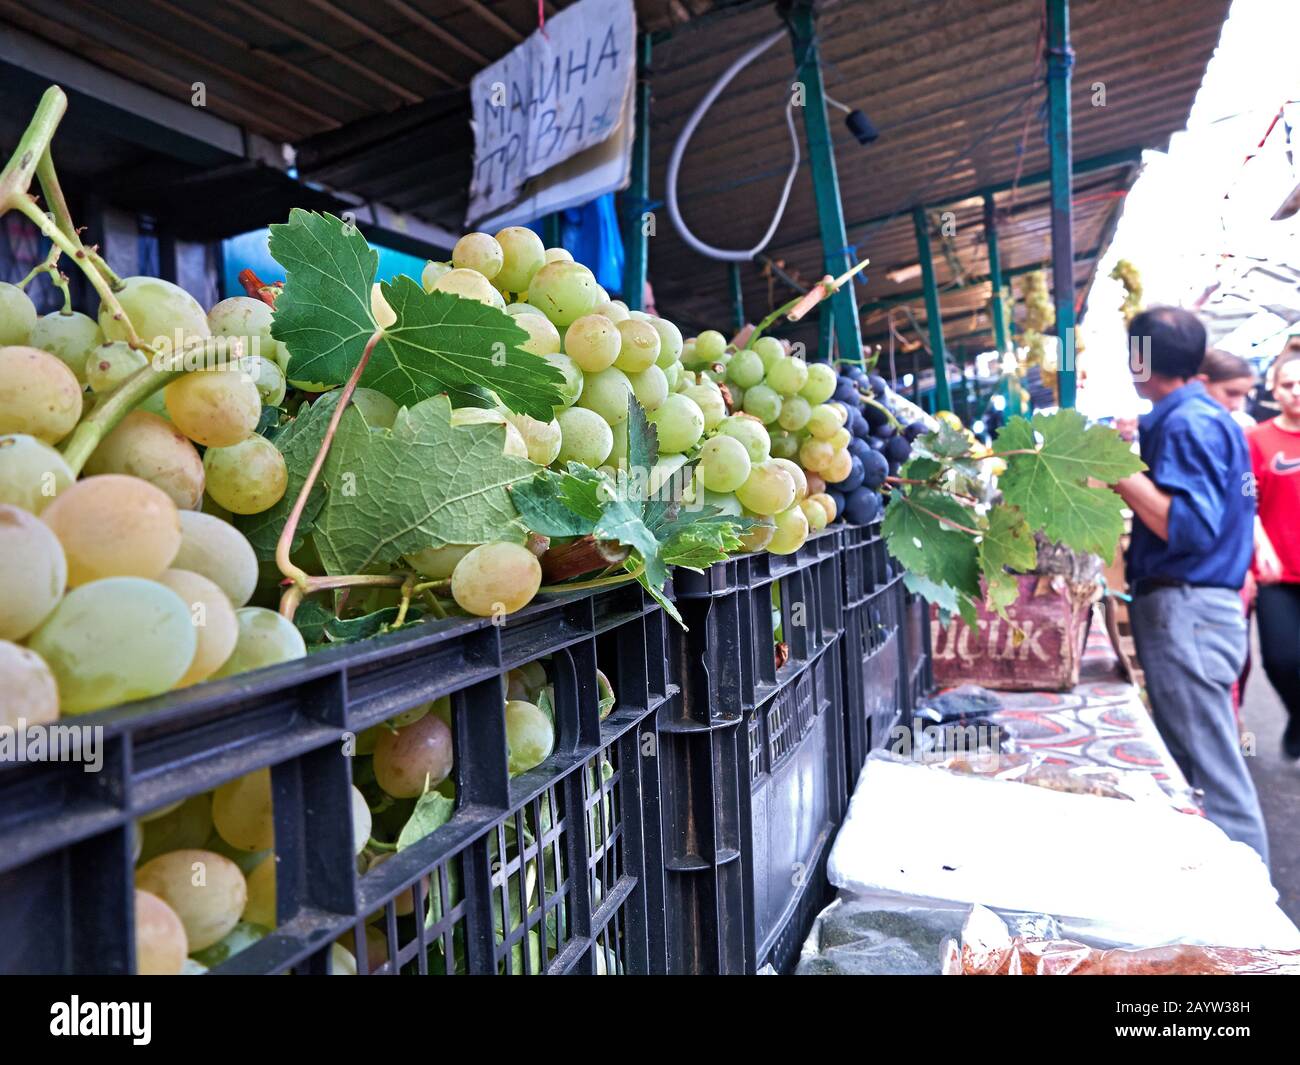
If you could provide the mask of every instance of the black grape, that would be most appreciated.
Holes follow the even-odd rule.
[[[842,518],[845,512],[846,498],[844,494],[833,488],[828,487],[825,492],[832,500],[836,507],[837,517]]]
[[[883,455],[892,462],[904,463],[911,455],[911,444],[903,437],[895,436],[886,441]]]
[[[868,456],[860,460],[864,471],[864,478],[861,483],[869,488],[879,488],[884,482],[889,470],[889,463],[885,455],[880,452],[872,451]]]
[[[871,374],[868,378],[869,384],[877,399],[883,400],[887,392],[887,384],[884,378],[877,374]]]
[[[873,428],[873,435],[882,440],[888,440],[894,437],[897,432],[896,428],[892,422],[885,421]]]
[[[868,425],[874,430],[882,425],[888,424],[888,416],[887,412],[872,404],[865,404],[862,409],[863,416]]]
[[[851,469],[849,475],[838,485],[842,491],[850,493],[862,485],[865,475],[863,460],[854,455],[851,462]]]
[[[846,449],[853,455],[864,460],[866,455],[874,453],[870,445],[866,439],[858,438],[853,438]]]
[[[914,441],[918,436],[923,434],[928,431],[926,425],[920,421],[914,421],[907,425],[904,430],[904,435],[909,442]]]
[[[849,519],[858,524],[870,524],[878,519],[882,510],[881,498],[875,491],[862,487],[848,495],[846,512]]]
[[[833,399],[849,405],[856,405],[859,401],[859,394],[854,384],[851,379],[841,378],[833,395]]]
[[[878,437],[872,436],[867,441],[868,447],[877,452],[883,451],[886,442]]]

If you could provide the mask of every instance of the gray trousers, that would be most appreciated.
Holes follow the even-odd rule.
[[[1267,835],[1257,794],[1242,754],[1231,701],[1231,689],[1242,668],[1248,648],[1247,626],[1239,594],[1227,589],[1196,587],[1165,587],[1135,596],[1130,609],[1133,634],[1158,730],[1192,787],[1203,790],[1205,814],[1231,838],[1250,845],[1268,862]]]

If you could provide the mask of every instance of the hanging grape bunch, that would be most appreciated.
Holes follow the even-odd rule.
[[[1143,309],[1143,290],[1139,272],[1133,263],[1125,259],[1117,261],[1109,276],[1123,285],[1125,292],[1125,296],[1119,308],[1126,325]]]

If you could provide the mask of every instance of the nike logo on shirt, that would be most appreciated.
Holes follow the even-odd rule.
[[[1280,452],[1273,455],[1272,466],[1273,472],[1282,475],[1288,475],[1300,471],[1300,458],[1292,459],[1287,459]]]

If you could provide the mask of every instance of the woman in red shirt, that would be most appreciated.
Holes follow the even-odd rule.
[[[1276,360],[1271,372],[1273,392],[1282,413],[1252,428],[1247,435],[1254,475],[1258,509],[1255,572],[1259,588],[1256,608],[1264,669],[1290,715],[1283,739],[1283,750],[1288,757],[1300,759],[1300,345],[1293,341]]]

